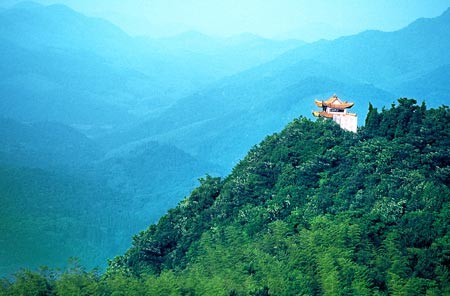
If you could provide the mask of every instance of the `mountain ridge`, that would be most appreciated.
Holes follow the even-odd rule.
[[[27,81],[27,77],[16,77],[17,73],[12,65],[37,65],[40,72],[46,70],[53,71],[47,78],[49,84],[61,82],[65,82],[62,89],[73,94],[75,100],[83,100],[86,92],[98,91],[88,99],[104,105],[91,106],[86,102],[87,108],[95,109],[107,109],[100,118],[109,113],[122,113],[119,117],[128,117],[126,121],[131,122],[135,119],[159,113],[180,98],[186,96],[216,80],[261,63],[293,47],[293,44],[271,41],[267,44],[256,45],[251,42],[241,41],[225,49],[216,46],[209,56],[187,45],[174,46],[155,39],[141,38],[133,38],[111,23],[100,19],[85,16],[65,6],[24,5],[24,8],[12,8],[1,11],[0,40],[5,40],[0,49],[5,52],[4,59],[0,61],[0,66],[10,73],[7,79],[20,80],[25,85],[33,85],[33,80]],[[29,100],[34,106],[24,104],[21,108],[30,115],[32,109],[46,108],[50,110],[56,108],[44,100]],[[7,93],[21,94],[19,101],[36,95],[33,90],[25,92],[14,85],[12,89],[3,90]],[[22,120],[32,121],[37,119],[21,116],[17,110],[2,115]],[[65,116],[49,118],[49,120],[60,120],[71,117],[77,120],[75,112],[68,114],[67,110],[59,110]],[[83,66],[90,69],[80,77],[71,75],[78,72]],[[44,92],[43,97],[54,98],[56,94]],[[99,122],[81,122],[85,125],[99,125]],[[93,135],[103,131],[96,126]],[[56,64],[61,65],[57,69],[46,66]],[[36,72],[36,68],[27,69],[27,73]],[[98,97],[102,97],[104,102],[99,102]],[[65,122],[79,125],[80,122]],[[116,125],[117,130],[123,128]],[[258,51],[253,50],[257,45]],[[71,107],[76,110],[77,105]]]
[[[450,116],[448,107],[427,110],[424,104],[417,106],[415,100],[399,99],[398,104],[380,112],[371,107],[364,127],[356,135],[342,130],[331,121],[321,120],[314,122],[301,118],[294,120],[281,132],[267,137],[262,143],[253,147],[246,156],[225,179],[211,178],[202,179],[202,185],[158,222],[136,236],[132,248],[110,263],[109,276],[119,273],[143,275],[156,274],[154,285],[170,272],[178,281],[187,280],[179,285],[197,293],[207,288],[202,281],[210,278],[211,272],[218,275],[213,278],[216,293],[224,295],[232,290],[242,294],[256,288],[278,294],[288,291],[292,293],[325,294],[331,291],[361,291],[368,296],[373,290],[386,295],[397,289],[412,291],[447,291],[449,285],[437,275],[446,260],[439,246],[441,240],[449,239],[443,216],[448,211],[450,179],[448,173],[450,162],[443,156],[448,154]],[[327,275],[335,271],[335,285],[332,289],[327,284],[331,279],[322,275],[321,269]],[[302,285],[293,284],[305,276],[310,280]],[[426,270],[422,269],[426,256],[429,261]],[[424,201],[434,195],[432,205]],[[348,268],[353,271],[353,277],[344,272]],[[364,270],[367,275],[359,279],[358,274]],[[406,253],[419,255],[418,261]],[[388,256],[390,261],[379,261],[384,256]],[[354,282],[365,283],[357,288]],[[331,259],[325,264],[322,260],[326,257]],[[234,284],[226,285],[226,280],[231,280]],[[429,253],[430,248],[438,253]],[[318,270],[306,266],[317,266]]]

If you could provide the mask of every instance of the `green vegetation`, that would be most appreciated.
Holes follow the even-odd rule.
[[[450,295],[450,151],[450,111],[447,106],[428,110],[423,103],[420,107],[414,100],[400,99],[398,104],[380,112],[370,105],[365,127],[356,134],[343,131],[331,121],[321,120],[315,122],[302,118],[293,121],[281,132],[268,137],[259,145],[252,148],[248,154],[225,179],[206,176],[191,195],[170,211],[156,224],[134,237],[132,247],[123,255],[112,260],[106,273],[87,272],[77,265],[64,272],[57,273],[46,270],[18,273],[12,281],[4,280],[0,287],[0,295],[275,295]]]
[[[125,235],[135,233],[138,228],[124,225],[123,221],[131,218],[120,195],[110,190],[99,182],[94,182],[81,176],[71,175],[39,169],[11,167],[0,165],[0,195],[1,199],[0,216],[0,274],[5,275],[22,267],[35,268],[42,265],[50,265],[61,268],[66,265],[67,258],[74,256],[81,258],[83,264],[91,268],[95,266],[104,266],[104,260],[126,249],[126,242]],[[122,232],[117,231],[122,228]]]

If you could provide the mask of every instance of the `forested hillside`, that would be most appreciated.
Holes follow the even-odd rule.
[[[19,273],[14,282],[4,281],[2,289],[4,295],[20,295],[30,291],[63,295],[105,295],[115,293],[119,295],[416,295],[448,295],[450,291],[450,220],[450,111],[448,107],[429,109],[409,99],[400,99],[398,103],[380,111],[370,105],[365,125],[357,134],[343,131],[333,121],[321,120],[315,122],[302,118],[294,120],[281,132],[268,137],[260,144],[253,147],[227,178],[205,177],[191,195],[170,211],[156,224],[134,237],[132,247],[123,255],[112,260],[106,273],[102,275],[86,271],[78,266],[59,275],[47,271]]]

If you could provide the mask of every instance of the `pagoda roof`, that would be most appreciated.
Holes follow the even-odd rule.
[[[315,117],[320,117],[333,118],[333,114],[323,111],[314,111],[312,112]]]
[[[327,107],[339,109],[343,109],[350,108],[355,104],[352,102],[343,101],[335,95],[334,95],[325,101],[321,100],[315,100],[315,104],[320,108]]]
[[[335,116],[356,116],[356,114],[354,113],[349,113],[341,114],[331,113],[324,111],[314,111],[312,112],[313,116],[318,117],[333,118]]]

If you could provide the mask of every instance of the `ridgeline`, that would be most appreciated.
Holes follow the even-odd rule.
[[[0,295],[374,295],[450,295],[450,109],[445,106],[431,110],[411,99],[401,99],[389,109],[378,110],[370,105],[365,124],[356,134],[344,131],[333,121],[320,119],[315,122],[302,118],[294,120],[282,132],[269,136],[251,150],[226,178],[205,177],[191,195],[161,218],[159,222],[134,237],[132,246],[126,253],[111,260],[105,274],[86,271],[76,264],[66,271],[58,272],[45,269],[37,272],[25,271],[16,274],[13,280],[4,280],[0,286]]]

